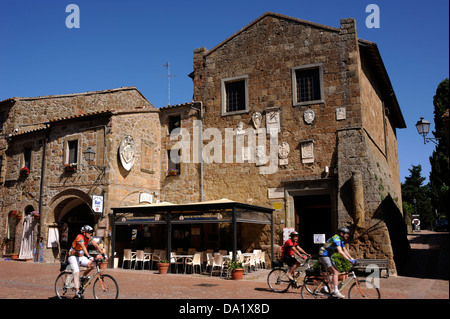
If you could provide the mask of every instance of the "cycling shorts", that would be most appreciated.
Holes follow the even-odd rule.
[[[291,256],[285,256],[283,260],[283,262],[287,264],[290,267],[294,266],[298,261],[297,261],[295,257]]]
[[[327,270],[332,267],[336,268],[335,264],[330,256],[319,256],[319,258],[318,258],[321,263]]]

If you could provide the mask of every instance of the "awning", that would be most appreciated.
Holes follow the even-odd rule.
[[[225,199],[200,202],[180,204],[176,204],[168,202],[164,202],[153,204],[146,204],[111,208],[113,212],[112,239],[112,250],[115,251],[115,242],[116,226],[125,225],[145,225],[154,224],[167,225],[167,256],[170,256],[171,249],[172,227],[173,224],[191,224],[214,223],[231,223],[233,231],[233,258],[235,258],[237,249],[237,223],[245,223],[264,224],[271,225],[271,255],[273,261],[273,213],[274,209],[232,201],[233,200]]]

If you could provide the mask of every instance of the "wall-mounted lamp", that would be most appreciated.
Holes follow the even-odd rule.
[[[425,144],[430,141],[431,141],[436,144],[438,144],[439,143],[435,142],[441,138],[428,138],[425,136],[429,133],[430,127],[430,122],[421,117],[420,119],[421,120],[416,123],[416,127],[419,134],[423,136],[424,140],[424,144]]]
[[[98,170],[104,173],[105,171],[105,166],[93,165],[92,164],[92,163],[95,159],[96,153],[90,146],[83,152],[85,160],[88,162],[88,167],[93,167]]]

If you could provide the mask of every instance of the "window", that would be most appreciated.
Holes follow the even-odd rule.
[[[3,129],[4,122],[5,120],[4,113],[2,112],[0,112],[0,133]]]
[[[293,105],[304,105],[324,102],[323,97],[323,87],[322,64],[312,64],[308,65],[299,67],[294,67],[292,70],[292,79],[293,87],[292,85],[293,97]]]
[[[29,169],[31,169],[31,160],[32,152],[31,148],[25,148],[24,153],[24,163],[23,167],[25,167]]]
[[[71,140],[73,141],[68,141],[67,145],[68,149],[67,158],[67,163],[71,164],[74,163],[78,163],[78,140]]]
[[[172,115],[168,117],[168,126],[169,134],[175,129],[181,127],[181,115]]]
[[[167,174],[170,175],[179,175],[181,171],[180,172],[181,164],[180,166],[181,156],[181,149],[174,149],[168,151],[168,170]]]
[[[245,113],[249,111],[248,102],[248,79],[247,75],[242,77],[238,77],[226,79],[222,80],[221,88],[222,92],[222,115],[229,115],[234,114]]]
[[[0,184],[3,183],[3,155],[0,155]]]

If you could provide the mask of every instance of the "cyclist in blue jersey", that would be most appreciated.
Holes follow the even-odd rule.
[[[333,285],[333,296],[339,298],[346,298],[338,291],[338,278],[339,272],[331,257],[336,252],[342,255],[345,259],[349,260],[352,264],[356,262],[351,256],[345,247],[344,242],[349,237],[350,231],[347,227],[342,227],[338,229],[338,234],[333,236],[320,248],[319,253],[319,260],[322,264],[328,271],[330,275],[329,280]]]

